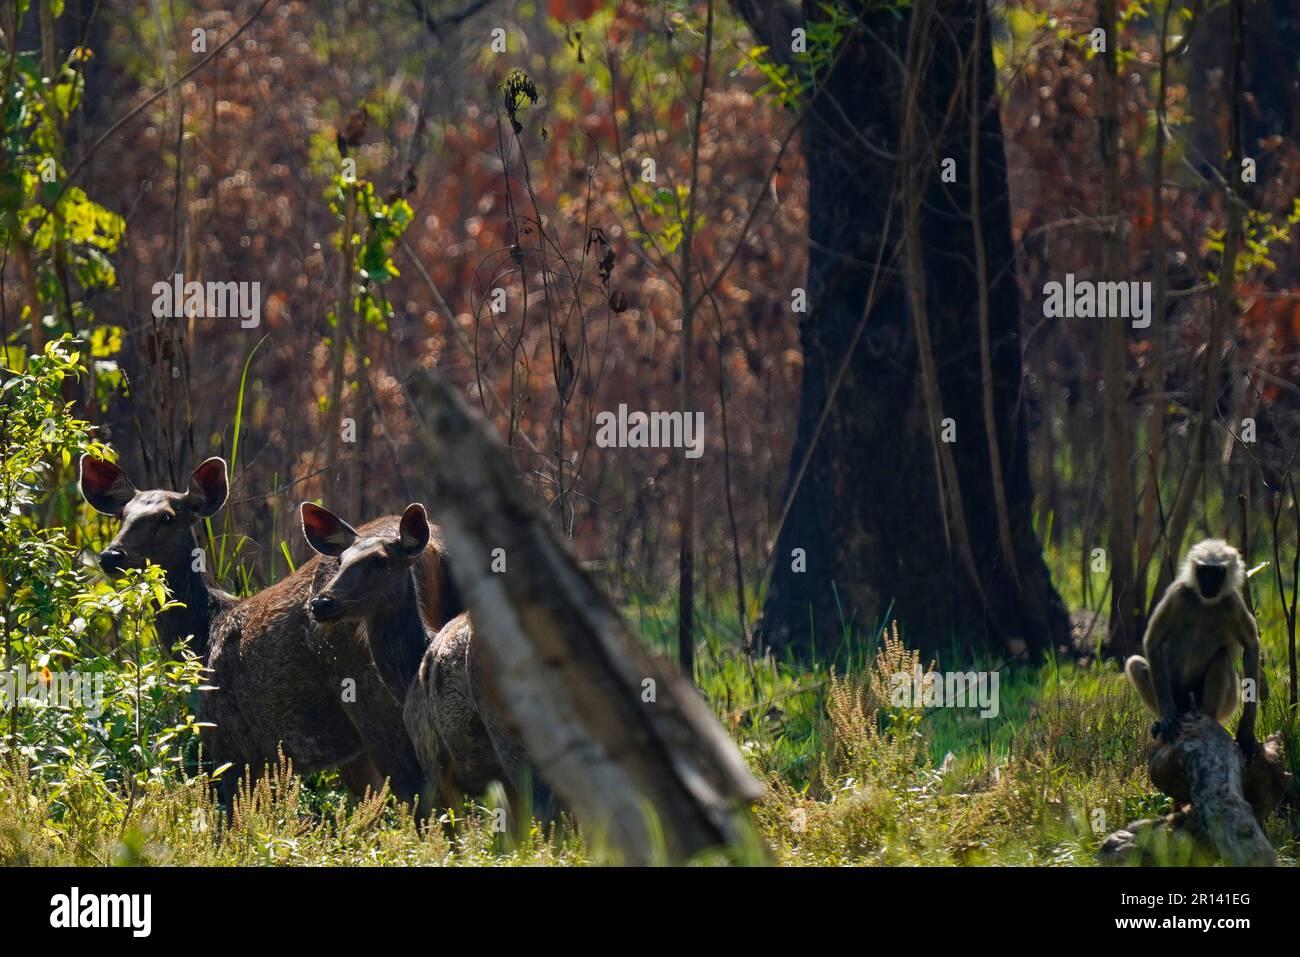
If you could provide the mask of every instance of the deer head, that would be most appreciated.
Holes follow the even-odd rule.
[[[320,554],[338,559],[338,569],[310,601],[311,615],[319,622],[365,619],[384,609],[397,607],[409,582],[409,570],[419,559],[429,541],[430,531],[424,507],[417,503],[407,507],[395,529],[384,533],[362,535],[329,510],[310,503],[302,503],[301,510],[304,534],[312,548]]]
[[[208,458],[193,471],[187,491],[137,490],[118,465],[86,454],[82,456],[80,464],[80,488],[84,499],[98,512],[119,518],[122,522],[117,534],[99,556],[101,566],[107,573],[128,567],[142,567],[147,560],[165,568],[178,568],[189,564],[194,546],[193,523],[216,513],[225,503],[228,493],[227,464],[219,457]]]

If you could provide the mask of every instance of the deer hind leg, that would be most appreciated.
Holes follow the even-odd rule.
[[[1238,676],[1232,657],[1230,649],[1225,647],[1215,654],[1207,667],[1203,684],[1204,701],[1200,706],[1202,711],[1216,718],[1219,723],[1225,723],[1237,709],[1240,690]]]
[[[1149,664],[1144,657],[1135,655],[1128,659],[1125,666],[1125,673],[1136,689],[1144,705],[1153,713],[1159,716],[1160,710],[1157,702]]]
[[[549,821],[555,814],[555,803],[553,793],[536,775],[528,760],[517,734],[507,728],[497,712],[491,709],[484,709],[480,715],[510,799],[511,805],[521,820],[525,817],[525,812],[542,821]]]
[[[442,809],[459,807],[459,800],[451,786],[452,771],[448,754],[439,736],[437,706],[434,684],[437,643],[427,650],[418,672],[407,693],[403,706],[403,722],[424,777],[424,781],[417,807],[416,821],[422,826],[436,820]]]
[[[486,737],[496,771],[506,789],[512,810],[522,824],[527,813],[541,820],[549,820],[554,814],[554,799],[552,793],[536,776],[528,761],[520,736],[509,724],[490,666],[477,642],[470,640],[466,651],[465,672],[468,682],[468,694]]]
[[[365,752],[338,767],[340,776],[352,797],[360,799],[364,797],[368,788],[372,794],[378,793],[384,782],[384,778],[370,756]]]

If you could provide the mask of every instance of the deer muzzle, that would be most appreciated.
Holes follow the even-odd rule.
[[[327,594],[320,594],[311,599],[309,606],[312,617],[319,622],[325,622],[335,620],[343,616],[343,606],[334,596]]]
[[[127,563],[127,555],[124,549],[118,546],[110,546],[99,553],[99,563],[104,572],[114,572],[125,568]]]

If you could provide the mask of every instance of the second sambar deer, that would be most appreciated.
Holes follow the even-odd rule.
[[[422,610],[422,579],[411,571],[429,544],[428,522],[422,504],[409,504],[400,520],[371,523],[358,531],[330,511],[308,502],[301,505],[304,533],[312,547],[325,556],[337,559],[337,573],[319,584],[309,608],[318,621],[357,621],[359,637],[367,644],[380,671],[394,693],[405,700],[405,724],[426,775],[428,800],[451,804],[462,794],[481,795],[494,779],[505,785],[515,806],[529,775],[520,743],[491,692],[481,648],[474,641],[468,615],[462,614],[440,628],[430,627]],[[528,790],[535,807],[549,803],[549,795],[541,786]]]

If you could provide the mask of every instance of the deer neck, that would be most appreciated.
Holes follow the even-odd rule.
[[[406,572],[406,581],[399,600],[367,620],[365,624],[367,635],[377,667],[388,686],[400,700],[404,699],[407,689],[417,673],[428,644],[428,631],[421,614],[414,570]]]
[[[156,622],[160,638],[169,649],[180,639],[186,639],[192,652],[206,662],[209,652],[209,642],[212,628],[218,617],[236,603],[236,599],[218,587],[215,581],[205,567],[202,571],[195,571],[193,556],[197,543],[191,534],[188,556],[164,566],[168,583],[174,597],[184,607],[172,607],[158,615]]]

